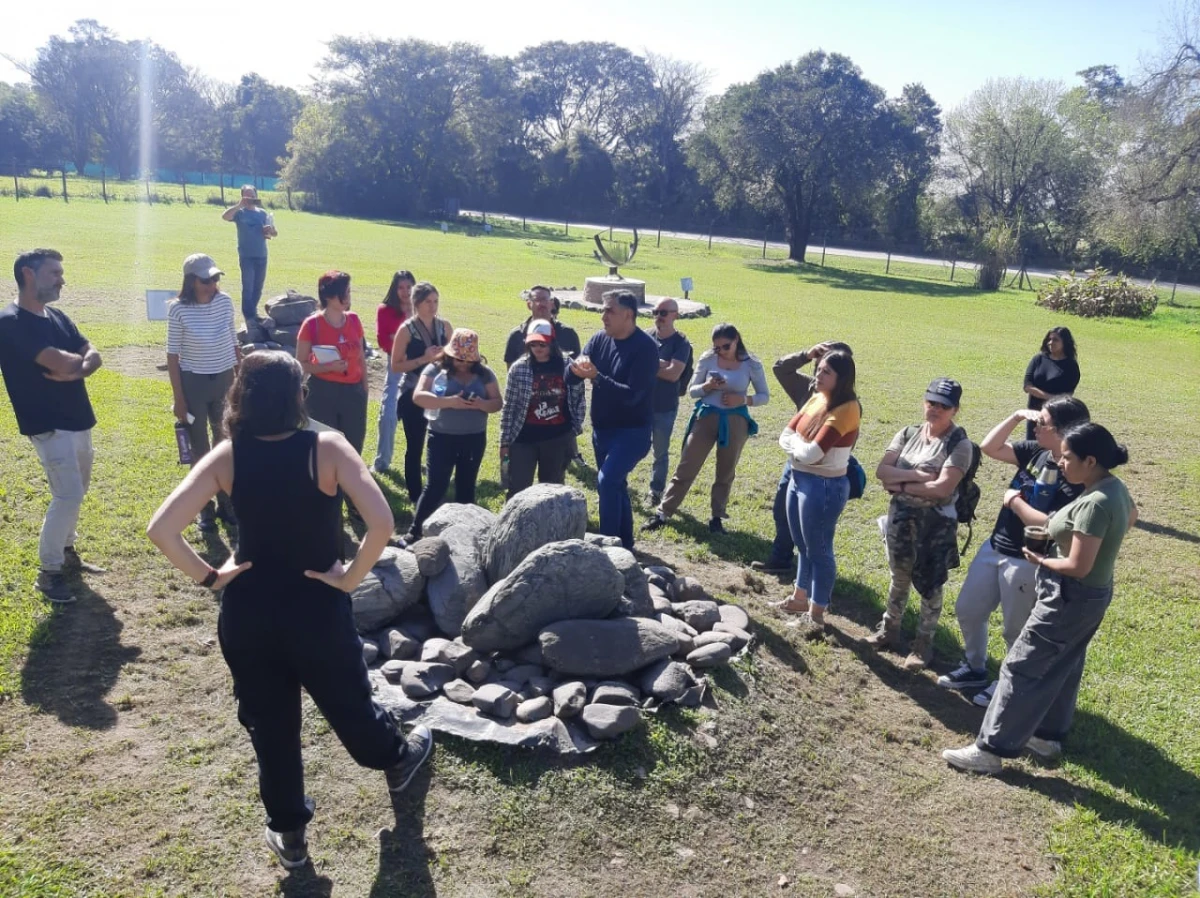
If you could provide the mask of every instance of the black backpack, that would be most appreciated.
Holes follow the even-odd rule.
[[[981,460],[982,455],[980,447],[969,438],[964,428],[956,426],[947,442],[947,455],[951,454],[961,440],[967,440],[971,448],[971,456],[968,466],[957,488],[955,503],[956,518],[959,524],[965,524],[968,529],[967,537],[960,550],[960,554],[964,554],[969,546],[973,535],[973,522],[976,518],[976,512],[981,496],[981,491],[975,479]],[[914,425],[905,428],[904,441],[906,445],[920,429],[921,425]]]

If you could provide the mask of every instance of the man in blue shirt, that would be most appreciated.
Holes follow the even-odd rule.
[[[618,536],[627,549],[633,547],[633,517],[627,482],[628,474],[648,454],[651,445],[652,397],[659,370],[658,352],[654,340],[636,327],[637,297],[629,291],[610,291],[603,296],[603,330],[593,335],[583,349],[582,355],[571,364],[567,377],[568,383],[592,380],[591,412],[593,444],[598,465],[599,529],[603,535]]]
[[[267,267],[267,240],[279,235],[272,222],[272,216],[261,208],[255,187],[246,185],[241,188],[241,198],[238,204],[224,211],[222,220],[234,222],[237,226],[239,255],[242,285],[241,300],[243,316],[248,323],[258,321],[257,306],[263,291]]]

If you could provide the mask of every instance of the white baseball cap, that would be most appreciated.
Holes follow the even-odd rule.
[[[189,256],[185,259],[183,270],[184,276],[193,275],[199,278],[206,279],[225,274],[210,256],[202,253],[197,253]]]

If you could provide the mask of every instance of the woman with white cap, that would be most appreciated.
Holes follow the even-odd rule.
[[[214,444],[224,438],[223,423],[225,399],[241,357],[236,333],[235,314],[232,298],[220,290],[219,280],[224,273],[209,255],[198,253],[186,257],[183,268],[183,283],[176,299],[167,304],[167,369],[173,395],[173,414],[187,429],[191,447],[191,463],[194,467]],[[211,501],[205,505],[196,521],[201,532],[215,532],[217,516],[232,524],[233,515],[228,495],[218,492],[216,508]]]

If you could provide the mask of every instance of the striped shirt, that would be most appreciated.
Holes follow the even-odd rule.
[[[787,452],[792,469],[825,477],[838,477],[846,474],[850,455],[859,433],[861,410],[858,400],[843,402],[830,412],[827,408],[827,400],[821,393],[815,393],[789,423],[780,437],[780,445]]]
[[[233,368],[237,360],[236,350],[237,340],[233,302],[228,294],[218,292],[208,304],[191,303],[186,304],[174,299],[168,305],[167,353],[179,356],[180,370],[198,374],[218,374]]]

